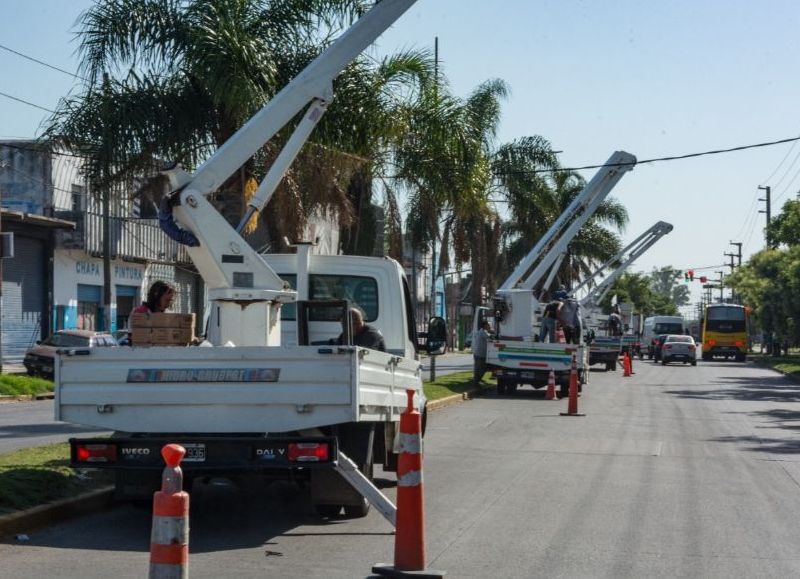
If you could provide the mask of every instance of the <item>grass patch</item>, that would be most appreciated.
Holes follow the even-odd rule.
[[[78,495],[111,484],[111,473],[100,471],[75,471],[69,467],[69,446],[67,442],[45,446],[20,450],[0,455],[0,515],[6,514]]]
[[[455,394],[461,394],[472,389],[472,383],[473,375],[472,371],[466,371],[442,376],[433,381],[428,380],[424,381],[424,391],[428,400],[431,401],[446,397]],[[492,378],[484,378],[483,388],[492,388],[496,386],[496,381]]]
[[[12,395],[16,396],[23,395],[34,395],[53,392],[54,388],[53,382],[45,379],[22,375],[8,374],[0,374],[0,395]]]
[[[790,375],[800,378],[800,354],[790,354],[789,356],[785,356],[751,355],[751,359],[759,366],[773,368]]]

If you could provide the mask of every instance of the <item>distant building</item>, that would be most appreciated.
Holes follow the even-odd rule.
[[[103,293],[102,218],[98,193],[90,190],[82,173],[83,160],[56,146],[30,141],[1,141],[0,146],[0,203],[2,207],[2,230],[15,232],[15,256],[3,262],[2,358],[4,362],[18,362],[31,345],[54,331],[65,328],[104,329]],[[202,315],[204,287],[184,248],[166,237],[159,228],[154,209],[145,202],[132,199],[132,186],[114,192],[110,221],[111,239],[111,331],[126,327],[130,312],[142,299],[151,282],[158,278],[176,285],[176,298],[172,311]]]

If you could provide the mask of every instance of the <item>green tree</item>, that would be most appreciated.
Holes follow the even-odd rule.
[[[623,273],[617,280],[610,291],[606,295],[600,305],[605,313],[610,313],[612,297],[616,296],[619,302],[629,303],[633,305],[636,310],[645,316],[658,315],[678,315],[678,309],[676,304],[666,297],[653,291],[651,276],[641,273]]]
[[[659,268],[654,268],[650,276],[652,289],[655,294],[661,296],[677,307],[687,305],[690,301],[690,291],[687,285],[680,283],[684,275],[682,271],[675,269],[671,266],[667,266]]]
[[[795,246],[800,245],[800,200],[787,200],[783,207],[781,212],[777,217],[773,218],[771,223],[768,227],[769,235],[770,239],[775,243],[782,244],[788,246]]]
[[[81,72],[90,82],[62,101],[45,134],[89,155],[89,175],[100,175],[99,166],[113,166],[112,179],[155,173],[154,159],[169,159],[193,169],[227,140],[249,117],[280,90],[368,6],[364,0],[112,0],[99,0],[79,21]],[[394,111],[412,77],[426,74],[427,56],[410,52],[391,57],[377,64],[361,56],[336,80],[334,90],[337,95],[310,142],[276,192],[267,213],[271,240],[277,244],[284,234],[295,238],[309,214],[334,211],[345,226],[352,224],[371,186],[371,174],[385,140],[400,132]],[[289,126],[223,185],[214,199],[230,223],[237,223],[242,213],[247,182],[262,177],[291,130]]]

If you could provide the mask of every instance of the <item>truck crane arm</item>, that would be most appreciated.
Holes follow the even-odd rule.
[[[279,325],[277,314],[280,303],[295,300],[295,294],[241,236],[239,232],[253,213],[264,207],[288,168],[301,149],[333,98],[332,84],[337,75],[407,10],[416,0],[383,0],[378,2],[278,93],[192,174],[179,167],[164,172],[170,183],[168,205],[160,215],[160,222],[168,235],[187,246],[187,252],[207,285],[212,309],[212,324],[216,333],[212,343],[224,344],[229,341],[241,345],[278,345]],[[217,189],[283,127],[304,109],[305,114],[254,195],[238,229],[233,229],[205,197]],[[265,310],[257,313],[251,306],[257,304]]]
[[[588,309],[594,307],[601,302],[603,298],[622,273],[637,259],[665,235],[672,231],[673,226],[663,221],[659,221],[648,229],[614,256],[599,267],[573,291],[577,293],[588,288],[588,293],[581,298],[580,302],[583,307]],[[597,283],[609,268],[614,268],[601,282]],[[594,282],[594,287],[589,288]]]
[[[524,289],[531,290],[542,280],[559,256],[565,253],[570,242],[607,196],[624,174],[636,165],[636,157],[624,151],[616,151],[608,160],[537,243],[499,288],[499,290]]]

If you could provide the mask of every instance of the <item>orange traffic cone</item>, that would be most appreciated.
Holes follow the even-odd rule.
[[[555,377],[554,372],[551,368],[549,375],[547,388],[545,400],[559,400],[556,393],[555,382]]]
[[[627,351],[625,351],[623,359],[623,377],[629,377],[632,375],[631,360],[629,356]]]
[[[572,358],[572,363],[571,367],[569,388],[568,411],[565,413],[561,413],[562,416],[584,416],[586,415],[578,412],[578,384],[577,361],[576,354],[573,353]]]
[[[415,390],[407,389],[408,404],[400,419],[400,447],[397,472],[397,503],[394,565],[381,564],[373,567],[372,572],[382,576],[402,578],[409,577],[422,577],[439,578],[444,577],[444,573],[426,569],[425,528],[422,459],[421,416],[413,404]]]
[[[185,448],[177,444],[168,444],[162,448],[161,453],[166,463],[162,478],[162,490],[156,492],[154,496],[151,538],[149,579],[188,579],[189,504],[189,495],[182,490],[183,476],[180,463],[186,453]]]

